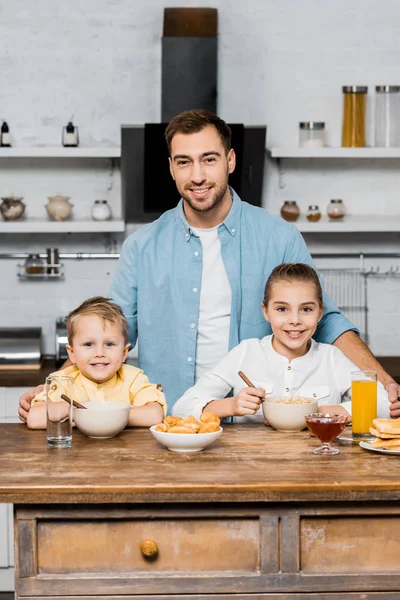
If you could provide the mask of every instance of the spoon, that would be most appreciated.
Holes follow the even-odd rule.
[[[241,378],[247,385],[247,386],[257,388],[247,377],[242,371],[239,371],[238,374]],[[265,402],[265,398],[260,398],[261,402]]]
[[[71,404],[75,407],[81,409],[87,409],[87,407],[80,403],[75,400],[70,401],[72,400],[69,397],[64,394],[61,394],[61,398],[70,404]]]

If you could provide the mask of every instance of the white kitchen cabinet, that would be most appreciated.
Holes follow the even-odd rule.
[[[0,592],[7,592],[14,591],[14,547],[13,524],[13,505],[9,504],[0,504]],[[10,387],[0,387],[0,423],[4,423],[19,422],[18,414],[19,398],[26,390],[26,388]]]

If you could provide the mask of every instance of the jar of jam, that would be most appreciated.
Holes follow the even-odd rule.
[[[300,209],[295,200],[286,200],[282,206],[280,212],[282,218],[289,222],[293,222],[298,220],[300,213]]]
[[[331,220],[339,220],[343,218],[345,214],[345,207],[342,200],[340,199],[331,199],[329,205],[328,203],[327,212],[328,218]]]
[[[321,218],[321,213],[318,205],[310,205],[307,212],[306,217],[308,221],[313,222],[318,222]]]

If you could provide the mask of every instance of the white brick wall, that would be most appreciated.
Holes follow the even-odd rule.
[[[61,128],[73,114],[83,144],[118,145],[121,123],[142,123],[160,119],[161,47],[163,8],[171,4],[160,0],[70,0],[67,4],[50,0],[20,0],[3,4],[0,26],[2,83],[0,93],[0,116],[9,122],[15,145],[59,144]],[[268,145],[297,145],[298,120],[326,120],[329,144],[339,145],[342,103],[342,84],[398,84],[400,3],[370,0],[301,0],[249,0],[221,0],[210,3],[219,10],[219,112],[227,121],[251,124],[268,123]],[[303,209],[313,202],[324,208],[331,197],[342,197],[353,214],[382,211],[398,212],[400,161],[334,161],[282,162],[280,187],[276,162],[267,161],[264,205],[275,214],[285,198],[296,198]],[[0,326],[34,324],[44,327],[46,352],[53,352],[54,321],[87,296],[107,292],[115,261],[67,261],[65,283],[18,283],[15,260],[0,260]],[[27,161],[0,161],[0,192],[20,194],[26,198],[28,216],[41,216],[47,195],[62,193],[71,196],[76,216],[86,216],[95,197],[107,197],[117,214],[120,190],[118,175],[111,173],[108,161],[77,163],[49,162]],[[370,328],[372,349],[381,354],[399,354],[400,280],[370,280]],[[44,251],[45,246],[56,245],[63,251],[109,251],[119,246],[122,236],[0,236],[0,251]],[[399,235],[306,235],[311,251],[347,250],[356,251],[391,250],[399,253]],[[207,0],[175,0],[174,6],[211,6]]]

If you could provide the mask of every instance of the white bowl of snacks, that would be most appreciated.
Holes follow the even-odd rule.
[[[266,398],[262,405],[264,416],[269,425],[281,432],[290,432],[303,430],[306,427],[305,414],[317,412],[317,408],[318,404],[317,400],[305,397],[297,396],[271,396]]]
[[[221,434],[223,430],[218,417],[209,411],[201,414],[199,421],[191,414],[185,419],[178,417],[169,416],[165,418],[163,422],[152,426],[150,430],[155,439],[170,450],[177,452],[199,452],[214,442]]]

